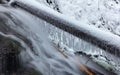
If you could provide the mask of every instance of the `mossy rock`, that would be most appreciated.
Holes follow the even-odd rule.
[[[113,71],[112,72],[116,69],[115,68],[111,66],[111,65],[104,61],[98,60],[93,60],[104,68],[109,71]]]

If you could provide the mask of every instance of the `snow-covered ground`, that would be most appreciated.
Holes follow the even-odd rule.
[[[46,2],[45,1],[45,0],[44,1],[45,5],[46,3],[47,1],[49,5],[49,6],[55,9],[58,8],[60,12],[70,17],[74,18],[79,21],[84,23],[85,24],[94,25],[96,27],[106,31],[109,31],[115,34],[120,35],[120,13],[119,15],[120,11],[120,0],[46,0]],[[43,0],[39,0],[41,1]]]

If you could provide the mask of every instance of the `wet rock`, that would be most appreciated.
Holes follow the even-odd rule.
[[[7,3],[11,0],[0,0],[0,3],[3,4]]]
[[[0,62],[1,60],[0,65],[1,65],[0,69],[0,73],[2,73],[6,75],[9,75],[18,71],[20,67],[19,56],[20,51],[21,47],[19,43],[11,39],[1,36],[0,37],[0,58],[1,56]]]

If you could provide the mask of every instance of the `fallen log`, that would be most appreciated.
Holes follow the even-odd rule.
[[[90,25],[83,24],[75,20],[65,16],[65,15],[59,13],[53,10],[48,7],[41,4],[35,1],[32,1],[32,2],[28,0],[29,1],[25,0],[26,1],[22,0],[16,0],[10,4],[13,5],[14,5],[23,9],[24,9],[40,18],[53,25],[71,34],[88,42],[106,51],[107,52],[108,52],[118,57],[120,57],[120,37],[109,32],[106,32],[94,27],[95,26],[88,26]]]

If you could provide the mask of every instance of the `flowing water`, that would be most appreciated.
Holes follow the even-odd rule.
[[[92,55],[96,55],[108,57],[109,61],[113,61],[109,63],[113,65],[111,66],[118,67],[116,68],[119,72],[120,65],[119,67],[120,60],[111,55],[108,54],[104,51],[90,44],[63,31],[53,26],[52,26],[48,23],[27,12],[26,11],[16,7],[16,8],[6,5],[1,5],[0,8],[0,36],[5,37],[3,38],[11,39],[18,42],[20,47],[20,51],[19,56],[21,59],[22,63],[26,66],[32,67],[33,68],[40,72],[41,74],[46,75],[79,75],[80,73],[79,69],[76,66],[73,62],[63,56],[55,49],[54,44],[51,43],[50,38],[56,44],[63,50],[65,50],[67,54],[72,55],[74,55],[74,52],[79,51],[81,51]]]
[[[45,26],[45,22],[34,16],[27,12],[23,10],[18,8],[14,8],[6,5],[1,5],[0,8],[1,9],[0,12],[0,35],[4,37],[5,38],[11,39],[18,42],[21,46],[21,50],[19,55],[23,64],[38,70],[41,73],[45,75],[79,75],[80,73],[80,72],[74,63],[66,59],[57,51],[56,50],[50,42],[48,38],[47,39],[48,35]]]
[[[87,54],[85,55],[90,55],[90,56],[95,62],[102,63],[106,63],[110,65],[113,69],[115,72],[119,74],[120,72],[120,64],[119,66],[120,62],[120,59],[118,58],[114,55],[110,54],[106,51],[99,48],[93,45],[92,44],[85,41],[70,34],[61,30],[62,29],[59,29],[53,26],[48,25],[50,24],[47,25],[46,23],[46,27],[49,27],[49,38],[57,45],[62,49],[60,50],[62,50],[66,53],[71,56],[75,54],[73,53],[80,53],[78,52],[82,53],[80,52]],[[97,56],[99,57],[96,57]]]

